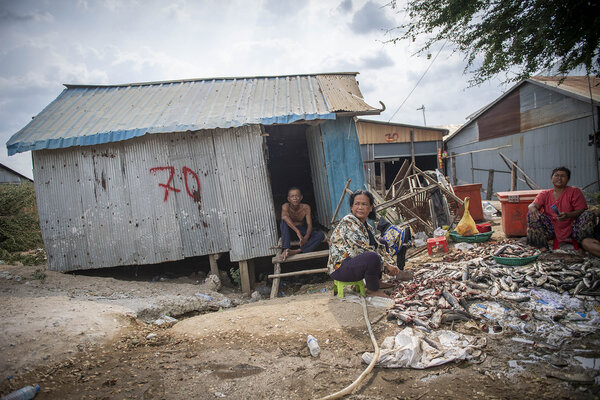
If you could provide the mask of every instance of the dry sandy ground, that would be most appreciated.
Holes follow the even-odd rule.
[[[197,285],[181,283],[124,281],[111,278],[63,274],[47,271],[43,283],[35,267],[1,265],[0,270],[0,313],[2,324],[0,335],[0,395],[28,384],[39,384],[42,388],[36,399],[146,399],[213,398],[246,399],[252,398],[287,399],[318,398],[335,392],[351,383],[365,368],[360,358],[363,352],[372,350],[360,304],[334,297],[327,282],[305,289],[299,295],[244,304],[239,294],[230,293],[228,298]],[[577,379],[579,371],[569,366],[559,368],[546,361],[563,355],[511,341],[509,332],[488,337],[484,362],[450,364],[426,370],[389,369],[376,368],[348,399],[514,398],[597,398],[597,386],[567,382]],[[378,342],[398,331],[397,325],[382,318],[373,325]],[[173,325],[157,325],[147,322],[166,312],[183,316]],[[311,357],[305,344],[308,333],[318,338],[322,351],[319,357]],[[598,349],[598,338],[573,339],[571,347]],[[383,312],[381,308],[369,307],[369,320],[376,321]],[[518,368],[510,367],[509,360],[521,360]],[[456,325],[466,333],[481,334]],[[235,307],[217,310],[229,302]],[[546,376],[562,374],[562,380]],[[204,292],[213,299],[195,295]]]

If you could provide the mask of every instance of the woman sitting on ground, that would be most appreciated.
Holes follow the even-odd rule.
[[[556,168],[552,171],[551,178],[554,188],[542,191],[528,207],[527,222],[527,243],[543,250],[547,249],[548,241],[556,238],[559,243],[574,240],[580,243],[586,238],[593,236],[594,224],[594,214],[587,211],[587,204],[580,189],[567,185],[571,174],[569,169],[563,166]]]
[[[367,218],[375,220],[374,199],[370,192],[362,190],[357,190],[350,195],[350,202],[351,212],[342,219],[332,233],[330,241],[330,248],[328,264],[328,272],[333,280],[352,282],[364,279],[366,283],[367,295],[372,296],[389,297],[380,288],[380,280],[382,276],[382,264],[389,275],[398,275],[401,279],[408,280],[412,279],[412,273],[405,271],[400,271],[398,267],[394,265],[394,260],[387,253],[383,247],[378,245],[371,227],[367,222]]]

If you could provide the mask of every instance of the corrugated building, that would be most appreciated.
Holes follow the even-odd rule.
[[[6,143],[10,154],[32,150],[40,221],[50,269],[61,271],[156,263],[203,255],[228,252],[231,260],[240,262],[274,254],[278,236],[276,221],[289,186],[300,186],[320,221],[326,228],[348,177],[354,189],[365,187],[354,115],[378,114],[379,110],[364,103],[354,73],[323,74],[237,78],[218,78],[103,86],[70,85],[36,117]]]
[[[29,178],[9,167],[1,163],[0,164],[0,184],[18,184],[27,183],[33,182],[33,180]]]
[[[567,77],[560,83],[560,78],[539,76],[521,81],[493,102],[477,112],[460,128],[444,141],[449,155],[462,154],[454,158],[456,173],[453,177],[452,160],[447,167],[448,175],[460,184],[471,183],[488,183],[489,169],[505,173],[494,173],[493,184],[494,192],[510,190],[511,178],[508,167],[498,154],[500,152],[512,160],[543,188],[551,186],[550,175],[553,168],[563,165],[571,169],[572,175],[569,184],[592,191],[598,191],[598,155],[591,135],[599,130],[598,117],[600,101],[600,78],[580,76]],[[528,190],[529,186],[519,179],[516,190]]]
[[[438,168],[438,159],[443,147],[443,136],[447,134],[449,130],[437,128],[363,119],[357,119],[358,134],[367,180],[373,188],[389,187],[402,164],[405,159],[410,162],[414,159],[416,166],[423,170],[432,170]]]

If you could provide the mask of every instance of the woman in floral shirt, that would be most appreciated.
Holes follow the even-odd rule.
[[[357,190],[350,195],[351,214],[346,215],[334,230],[330,240],[330,250],[328,264],[328,272],[333,280],[351,282],[365,279],[367,292],[369,296],[389,297],[380,289],[380,281],[382,274],[382,264],[389,275],[399,275],[400,271],[384,248],[379,248],[372,229],[367,222],[367,218],[375,220],[374,199],[370,192],[362,190]]]

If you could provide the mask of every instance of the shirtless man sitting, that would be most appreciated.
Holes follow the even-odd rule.
[[[311,207],[307,204],[301,202],[303,198],[301,191],[297,187],[293,187],[288,190],[287,202],[282,205],[281,219],[282,255],[282,260],[286,260],[288,256],[300,253],[307,253],[312,251],[325,239],[324,233],[317,230],[313,231],[311,213]],[[291,249],[290,245],[291,231],[294,231],[300,242],[300,249]]]

